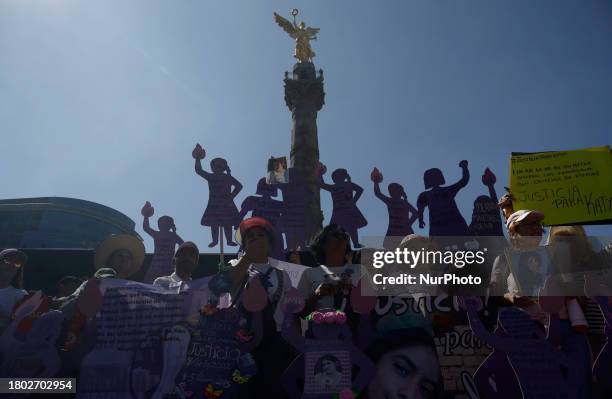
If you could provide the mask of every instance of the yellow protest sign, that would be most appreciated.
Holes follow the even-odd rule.
[[[538,210],[545,214],[544,224],[551,225],[600,223],[604,221],[612,221],[612,155],[609,145],[579,150],[522,154],[512,154],[510,164],[510,190],[515,197],[514,210],[527,209]]]

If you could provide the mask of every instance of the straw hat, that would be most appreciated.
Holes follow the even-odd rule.
[[[130,252],[132,256],[132,261],[131,270],[126,271],[126,275],[130,276],[136,273],[142,265],[145,255],[145,248],[143,242],[135,236],[126,234],[121,234],[119,235],[112,235],[99,244],[94,253],[94,266],[96,270],[107,267],[106,263],[111,254],[120,249],[124,249]]]

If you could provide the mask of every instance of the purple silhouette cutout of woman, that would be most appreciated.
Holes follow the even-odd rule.
[[[239,219],[242,221],[249,211],[252,217],[260,217],[266,219],[274,226],[275,240],[272,256],[277,259],[284,259],[284,244],[282,235],[279,226],[279,222],[283,208],[283,202],[279,200],[274,199],[278,194],[278,188],[274,185],[266,184],[266,178],[261,178],[258,182],[257,187],[256,196],[249,196],[243,201],[239,215]]]
[[[212,247],[217,246],[219,233],[219,227],[223,227],[228,247],[237,245],[232,238],[232,228],[238,225],[240,221],[237,207],[233,201],[242,188],[242,184],[229,173],[231,172],[226,160],[222,158],[213,158],[210,163],[212,173],[203,170],[201,161],[205,156],[205,151],[198,143],[191,154],[195,160],[195,172],[208,182],[209,190],[209,199],[207,207],[202,217],[201,222],[202,226],[210,226],[211,230],[212,242],[207,246]]]
[[[344,228],[350,236],[355,248],[361,248],[362,246],[359,242],[358,233],[358,229],[367,225],[367,221],[358,208],[356,204],[363,192],[363,188],[352,182],[350,177],[346,169],[336,169],[332,174],[332,179],[335,184],[326,184],[323,179],[325,168],[319,168],[318,172],[319,176],[318,183],[321,188],[331,193],[333,204],[333,209],[330,224],[336,224]]]
[[[418,213],[417,209],[407,200],[407,196],[402,186],[397,183],[388,184],[388,188],[390,196],[385,196],[379,188],[384,176],[375,167],[370,177],[374,183],[374,192],[375,196],[387,205],[389,218],[389,222],[384,244],[385,248],[390,248],[393,246],[391,242],[393,237],[404,237],[413,233],[412,224],[416,221]]]
[[[538,328],[535,321],[531,319],[528,313],[520,308],[508,307],[501,309],[498,315],[498,328],[503,329],[503,334],[498,332],[493,334],[486,330],[477,313],[482,307],[482,300],[478,297],[460,298],[461,305],[466,309],[470,326],[475,335],[480,341],[490,345],[506,354],[518,381],[524,398],[567,398],[574,397],[568,392],[573,392],[572,385],[573,379],[569,360],[556,344],[556,338],[551,337],[556,327],[551,326],[550,339],[546,339],[543,329]],[[565,376],[562,369],[568,370]]]
[[[140,211],[144,218],[143,223],[143,230],[153,238],[154,242],[154,254],[150,265],[144,277],[144,282],[148,284],[152,283],[157,277],[164,276],[171,274],[173,270],[172,260],[175,253],[175,246],[183,243],[182,239],[176,232],[174,221],[170,216],[163,216],[158,219],[158,224],[159,232],[150,227],[149,219],[154,213],[154,209],[148,200]]]
[[[471,223],[468,228],[470,235],[479,236],[503,236],[502,222],[498,202],[496,191],[494,185],[496,182],[496,177],[490,169],[486,168],[482,178],[482,183],[489,189],[489,196],[483,194],[475,199],[474,204]]]
[[[447,186],[441,186],[446,183],[444,177],[440,169],[435,168],[429,169],[424,173],[424,182],[426,191],[422,192],[419,196],[417,202],[419,222],[419,227],[424,229],[425,225],[423,212],[427,206],[429,209],[429,223],[430,227],[429,232],[429,236],[464,236],[468,235],[468,228],[465,220],[461,214],[455,201],[455,197],[459,190],[467,185],[469,179],[468,162],[464,160],[458,164],[462,169],[462,178],[454,184]]]
[[[494,348],[490,355],[485,359],[474,373],[473,380],[477,387],[478,392],[480,399],[492,399],[496,398],[505,399],[510,399],[522,397],[520,386],[511,365],[508,360],[507,354],[500,349]],[[508,336],[500,326],[497,326],[494,332],[495,336],[504,337]]]

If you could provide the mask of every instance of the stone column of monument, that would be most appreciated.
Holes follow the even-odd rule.
[[[319,188],[315,183],[315,171],[319,161],[318,135],[317,128],[317,114],[324,104],[323,71],[319,70],[318,76],[312,62],[299,62],[294,65],[292,76],[286,71],[284,80],[285,86],[285,101],[292,115],[292,128],[290,162],[290,166],[297,169],[314,193],[310,206],[313,225],[316,231],[322,227],[323,215],[321,210]]]

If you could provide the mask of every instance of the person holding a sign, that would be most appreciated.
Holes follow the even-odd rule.
[[[257,397],[263,393],[267,397],[284,397],[283,390],[278,383],[278,379],[293,359],[295,355],[293,350],[282,338],[280,332],[283,326],[284,314],[280,305],[288,290],[292,289],[290,277],[287,272],[272,266],[270,258],[275,239],[274,229],[270,222],[262,218],[252,217],[241,222],[236,235],[236,240],[242,247],[244,254],[230,271],[230,277],[232,282],[231,297],[231,306],[242,310],[251,325],[253,314],[248,310],[257,307],[255,303],[261,303],[261,311],[263,327],[262,341],[252,353],[258,370],[257,375],[251,379],[243,391],[247,397]],[[260,285],[262,297],[247,296],[246,288]]]
[[[512,249],[520,251],[532,250],[536,250],[540,244],[544,231],[542,224],[544,218],[544,214],[540,212],[532,210],[520,210],[511,214],[507,219],[506,224],[510,237]],[[515,277],[508,267],[507,263],[503,261],[503,257],[499,256],[494,263],[491,276],[490,289],[491,295],[498,296],[502,296],[508,301],[516,306],[521,307],[531,313],[532,317],[539,318],[541,313],[537,304],[533,299],[528,296],[523,295],[519,292]]]
[[[88,316],[79,309],[78,302],[88,302],[91,295],[91,301],[96,302],[99,293],[95,287],[96,279],[110,278],[127,279],[136,273],[140,268],[143,262],[145,254],[144,244],[137,237],[125,234],[112,235],[98,245],[94,253],[94,266],[96,271],[92,279],[83,282],[79,288],[69,296],[64,298],[59,307],[68,323],[65,349],[67,350],[75,345],[77,339],[83,332],[88,322]],[[85,334],[82,345],[90,350],[91,339],[95,338],[95,330],[90,323],[89,328]],[[88,284],[91,289],[87,290]]]
[[[335,224],[330,224],[322,229],[314,239],[310,247],[319,266],[310,268],[304,271],[298,285],[298,289],[306,302],[301,315],[305,317],[312,312],[319,309],[328,308],[345,310],[351,289],[356,286],[361,274],[361,265],[347,264],[347,260],[351,258],[352,252],[350,248],[348,233],[341,227]]]

